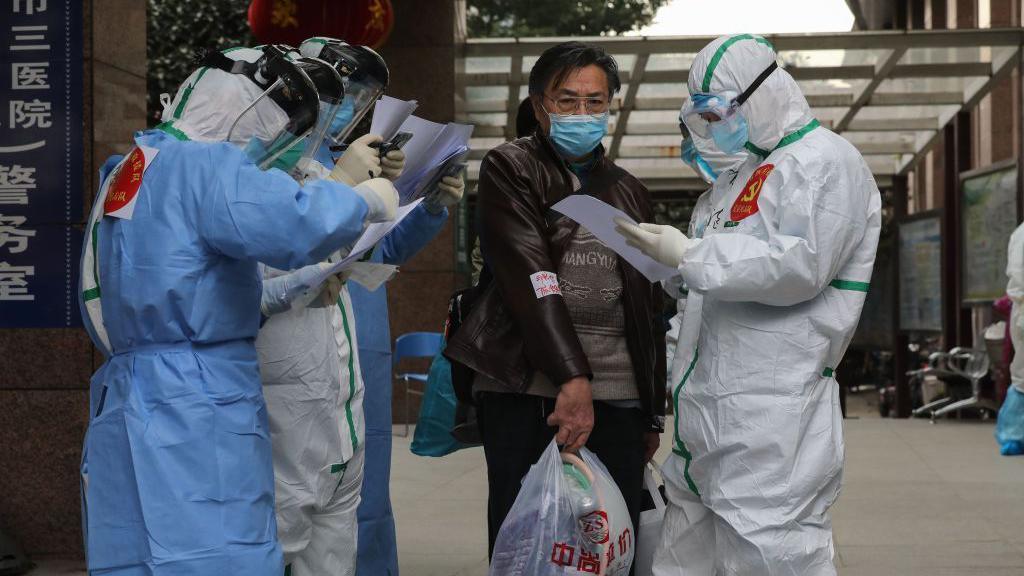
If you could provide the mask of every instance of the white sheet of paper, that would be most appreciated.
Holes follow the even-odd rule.
[[[469,150],[469,140],[475,126],[467,124],[449,123],[444,125],[428,121],[412,115],[399,130],[414,133],[413,139],[402,149],[406,155],[406,161],[403,173],[395,183],[404,204],[424,195],[423,187],[442,164],[456,155]]]
[[[393,278],[398,273],[398,266],[386,264],[359,261],[351,264],[348,269],[349,274],[348,279],[361,285],[370,291],[375,291],[383,284]]]
[[[624,213],[594,197],[586,195],[571,195],[551,207],[585,227],[606,246],[628,262],[645,276],[650,282],[660,282],[678,274],[677,269],[666,266],[644,254],[639,250],[628,245],[625,238],[615,231],[615,218],[622,218],[632,223],[636,222]]]
[[[391,140],[397,133],[402,125],[412,114],[418,106],[418,102],[414,100],[405,101],[388,96],[384,96],[375,103],[371,124],[370,133],[380,135],[385,142]]]
[[[312,285],[319,285],[330,276],[338,273],[357,261],[367,252],[373,249],[377,244],[381,240],[403,220],[423,201],[419,200],[398,208],[396,219],[388,222],[370,224],[351,249],[349,254],[322,273]]]
[[[445,125],[433,122],[414,116],[409,116],[398,130],[411,133],[413,137],[402,149],[405,155],[405,164],[403,170],[403,176],[413,174],[419,171],[423,165],[427,163],[432,154],[434,144],[438,137],[444,131]]]

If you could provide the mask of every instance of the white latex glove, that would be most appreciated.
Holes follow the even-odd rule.
[[[263,280],[260,309],[263,316],[268,317],[288,310],[295,306],[301,307],[307,305],[315,299],[320,293],[314,283],[321,274],[331,266],[328,262],[306,266],[286,274]]]
[[[315,308],[332,306],[337,302],[343,285],[347,278],[347,272],[343,271],[327,278],[319,295],[309,306]]]
[[[385,178],[374,178],[365,181],[352,188],[367,203],[369,210],[365,222],[372,223],[390,221],[395,219],[399,203],[399,196],[391,181]]]
[[[349,145],[335,165],[328,178],[332,180],[346,184],[351,187],[370,179],[379,177],[382,171],[378,148],[369,146],[373,144],[379,144],[383,141],[379,135],[367,134],[357,139]]]
[[[381,160],[382,172],[381,176],[388,179],[393,182],[399,178],[404,168],[405,160],[406,156],[401,149],[389,151]]]
[[[678,229],[672,226],[643,223],[636,225],[622,218],[617,218],[615,230],[626,239],[628,245],[635,247],[648,256],[665,265],[674,268],[679,266],[686,251],[692,242],[689,238]]]
[[[461,174],[459,176],[453,177],[449,176],[442,179],[439,183],[436,191],[430,194],[424,201],[426,208],[432,213],[436,214],[441,212],[445,208],[451,207],[460,201],[464,193],[465,187],[465,183]]]

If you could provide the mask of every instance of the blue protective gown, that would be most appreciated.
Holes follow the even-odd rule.
[[[366,455],[361,503],[357,512],[359,527],[357,576],[397,576],[398,570],[396,536],[389,492],[392,428],[392,411],[391,340],[389,326],[386,284],[372,292],[353,282],[348,284],[355,314],[360,363],[365,386],[364,411],[366,430]],[[375,250],[371,262],[400,265],[410,259],[439,233],[447,218],[447,209],[439,214],[431,214],[421,205],[396,227]]]
[[[158,130],[137,134],[137,143],[160,150],[143,178],[132,220],[103,217],[96,230],[102,310],[113,353],[91,379],[90,423],[83,453],[84,527],[89,569],[92,574],[143,575],[192,575],[233,574],[281,576],[283,567],[274,514],[274,484],[270,440],[254,344],[260,322],[261,281],[257,261],[285,270],[324,260],[332,251],[352,243],[361,232],[368,207],[349,187],[321,180],[302,187],[281,170],[260,171],[234,144],[180,141]],[[105,167],[104,178],[120,158],[112,158]]]

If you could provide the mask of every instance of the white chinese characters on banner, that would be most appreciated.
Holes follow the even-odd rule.
[[[29,292],[26,277],[34,275],[35,271],[35,266],[12,266],[6,262],[0,261],[0,301],[32,301],[35,297]]]
[[[52,124],[52,118],[51,103],[42,101],[37,98],[31,101],[17,100],[10,101],[9,108],[10,112],[9,117],[9,127],[14,128],[49,128]]]
[[[11,63],[11,86],[13,90],[38,90],[50,88],[49,79],[49,62],[21,62],[21,63]]]
[[[27,227],[27,217],[20,214],[11,214],[9,209],[0,212],[0,301],[33,301],[36,297],[31,293],[28,278],[35,275],[35,266],[13,265],[5,260],[7,256],[26,253],[31,239],[36,236],[36,231]],[[46,129],[53,126],[53,111],[51,102],[39,98],[9,99],[5,117],[0,118],[0,125],[5,129],[4,140],[11,145],[0,147],[0,154],[21,153],[46,147],[46,139],[28,142],[18,138],[18,131]],[[5,162],[0,157],[0,207],[28,207],[31,199],[29,193],[36,189],[36,168],[17,163]],[[35,56],[32,61],[10,62],[10,89],[22,91],[46,90],[51,88],[49,75],[50,63]],[[34,52],[44,52],[48,57],[51,46],[47,40],[49,25],[10,25],[8,49],[12,55],[27,56]],[[48,11],[48,0],[11,0],[11,15],[35,16]]]
[[[80,326],[77,283],[80,269],[74,264],[81,253],[85,207],[84,189],[90,170],[85,169],[87,139],[83,131],[83,93],[88,84],[83,77],[84,33],[90,28],[84,15],[90,3],[77,0],[0,0],[0,100],[0,328],[66,328]]]
[[[6,248],[7,251],[12,254],[21,253],[27,249],[28,243],[28,239],[35,236],[36,232],[22,227],[26,222],[26,217],[22,216],[6,216],[0,213],[0,249]]]
[[[47,0],[13,0],[13,13],[31,15],[38,13],[45,12],[47,9]]]
[[[0,163],[0,205],[29,205],[28,193],[36,188],[35,167],[26,167],[16,164],[8,166]]]

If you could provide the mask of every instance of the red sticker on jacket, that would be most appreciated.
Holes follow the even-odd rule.
[[[141,187],[143,177],[146,167],[146,155],[139,147],[135,147],[120,168],[113,178],[104,205],[104,215],[114,215],[132,203]]]
[[[759,211],[757,203],[761,189],[765,181],[774,168],[773,164],[767,164],[761,166],[755,170],[745,185],[739,197],[734,203],[731,209],[730,218],[731,221],[739,221]]]

